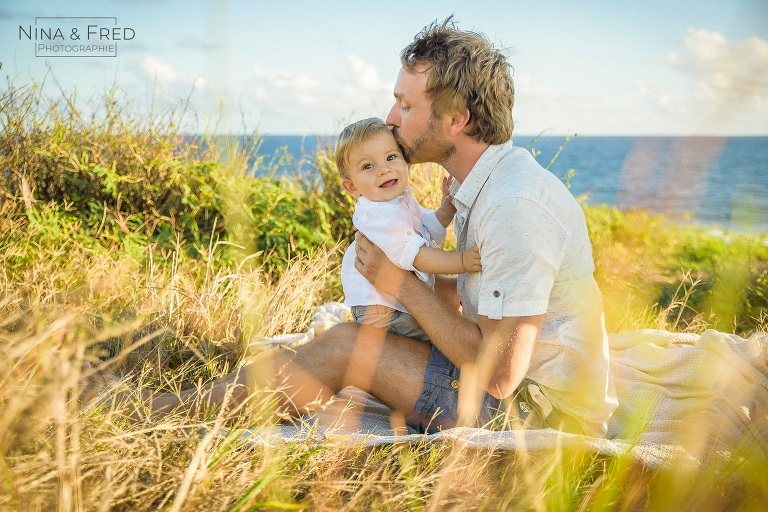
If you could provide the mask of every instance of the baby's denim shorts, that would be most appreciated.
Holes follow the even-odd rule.
[[[403,336],[429,342],[429,338],[416,321],[410,314],[381,305],[370,305],[366,306],[352,306],[351,309],[353,318],[356,323],[365,324],[369,324],[381,328],[385,328],[390,332]]]

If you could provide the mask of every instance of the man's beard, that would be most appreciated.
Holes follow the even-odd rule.
[[[455,153],[456,149],[455,145],[447,141],[439,139],[438,134],[439,125],[436,117],[431,116],[427,126],[423,132],[409,145],[405,144],[399,136],[397,127],[393,127],[393,135],[398,143],[403,153],[405,160],[409,163],[431,162],[442,163]]]

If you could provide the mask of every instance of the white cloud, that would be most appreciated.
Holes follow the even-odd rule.
[[[585,129],[590,130],[594,124],[593,120],[604,109],[605,99],[579,93],[568,87],[558,89],[549,82],[529,73],[521,72],[514,75],[515,97],[515,104],[513,108],[513,117],[516,135],[534,135],[541,132],[550,133],[570,133],[579,132]]]
[[[361,89],[371,91],[379,91],[387,85],[380,80],[376,69],[374,65],[365,63],[361,58],[351,54],[347,56],[347,62],[348,68],[351,73],[354,84]]]
[[[253,67],[256,85],[251,92],[256,99],[263,100],[276,99],[284,101],[294,101],[305,106],[316,106],[321,98],[321,85],[319,81],[305,74],[294,75],[286,70],[269,70],[258,67]]]
[[[670,54],[668,60],[675,67],[689,74],[698,80],[700,89],[699,94],[710,99],[725,96],[745,97],[768,95],[768,42],[755,37],[742,41],[731,42],[722,34],[701,29],[689,28],[684,41],[685,52],[682,56],[675,53]]]
[[[558,94],[549,84],[537,83],[529,73],[516,73],[513,78],[513,81],[516,95],[521,94],[529,97],[545,99],[550,98]]]
[[[672,53],[668,55],[668,63],[689,79],[689,88],[677,92],[666,100],[680,108],[669,109],[681,113],[680,117],[688,120],[689,130],[698,133],[726,133],[749,134],[764,133],[767,127],[765,119],[768,112],[768,42],[753,36],[743,41],[730,41],[723,34],[702,29],[689,28],[684,38],[682,54]]]
[[[608,83],[600,83],[588,75],[575,81],[559,81],[546,71],[538,73],[515,73],[516,103],[513,113],[517,134],[531,134],[550,129],[560,134],[568,131],[589,134],[642,134],[651,133],[684,135],[697,134],[734,134],[743,135],[764,134],[768,126],[768,42],[755,36],[741,41],[730,41],[720,33],[691,28],[680,36],[681,51],[667,55],[668,68],[649,69],[647,73],[619,75]]]
[[[175,81],[177,77],[177,74],[171,65],[155,57],[147,55],[142,62],[142,68],[149,79],[155,80],[164,85],[169,85]]]
[[[205,90],[208,88],[209,84],[207,79],[203,76],[196,76],[193,80],[192,82],[195,89],[201,90]]]
[[[255,105],[246,105],[249,110],[266,112],[264,116],[270,124],[279,126],[285,123],[322,126],[327,126],[352,116],[356,118],[377,115],[384,115],[391,104],[394,81],[385,81],[381,79],[375,66],[354,55],[349,54],[344,61],[344,72],[330,78],[326,76],[316,76],[303,72],[298,73],[284,69],[277,70],[253,67],[253,79],[246,94]]]

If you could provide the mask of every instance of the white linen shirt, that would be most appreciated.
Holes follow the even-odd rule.
[[[580,206],[560,180],[538,164],[528,151],[514,146],[511,142],[487,148],[462,183],[453,182],[451,191],[457,211],[454,221],[454,230],[457,235],[457,251],[463,251],[477,241],[482,260],[483,272],[459,274],[457,286],[464,316],[476,322],[480,314],[492,318],[544,315],[543,327],[535,344],[527,376],[539,385],[553,407],[578,419],[587,435],[605,436],[608,419],[618,404],[614,385],[609,369],[607,336],[605,330],[601,295],[593,276],[594,266],[585,217]]]
[[[400,196],[388,201],[373,201],[361,196],[356,204],[353,219],[354,226],[382,250],[393,263],[399,267],[413,272],[434,291],[435,275],[418,271],[413,265],[414,260],[422,246],[436,247],[434,243],[442,243],[446,236],[446,229],[439,221],[434,211],[423,208],[413,196],[411,187],[406,187]],[[348,307],[366,305],[383,305],[400,311],[407,312],[406,308],[392,296],[379,291],[360,274],[355,267],[355,243],[353,242],[346,251],[342,263],[341,279],[345,298],[344,302]]]

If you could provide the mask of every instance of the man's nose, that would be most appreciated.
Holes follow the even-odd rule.
[[[397,102],[391,108],[387,116],[386,120],[386,124],[390,126],[400,126],[400,114]]]

